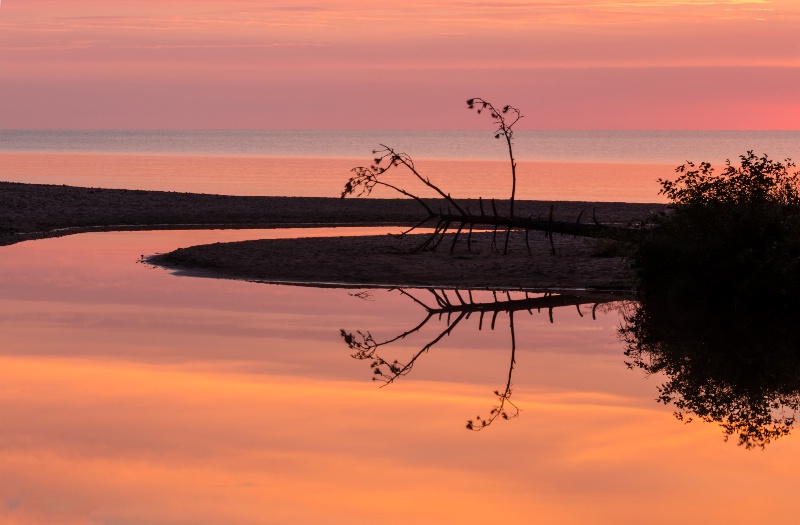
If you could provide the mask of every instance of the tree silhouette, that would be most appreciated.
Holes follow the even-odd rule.
[[[790,173],[788,169],[795,165],[788,160],[784,165],[765,156],[757,157],[750,151],[741,156],[738,167],[729,161],[721,174],[716,174],[709,163],[704,162],[697,166],[691,163],[678,167],[679,176],[675,181],[661,180],[662,193],[671,200],[670,211],[652,217],[644,229],[646,233],[635,246],[632,262],[638,274],[640,294],[654,294],[684,302],[699,294],[714,296],[724,301],[743,302],[755,301],[792,302],[800,293],[800,173]]]
[[[449,249],[452,253],[463,230],[467,230],[467,250],[471,249],[472,232],[476,228],[488,227],[494,229],[492,246],[496,249],[496,236],[499,230],[506,230],[502,253],[507,253],[511,231],[523,232],[529,250],[528,240],[530,231],[544,231],[550,240],[551,252],[556,253],[552,238],[554,233],[591,237],[599,237],[631,242],[639,237],[635,229],[600,224],[594,215],[592,224],[580,223],[581,215],[576,222],[554,221],[552,206],[548,218],[515,216],[515,198],[517,177],[516,162],[513,151],[513,127],[522,117],[519,109],[507,105],[498,111],[490,102],[475,97],[467,101],[468,108],[475,109],[479,113],[488,109],[497,126],[495,137],[505,139],[510,160],[512,184],[508,215],[499,214],[494,198],[488,210],[484,209],[483,199],[478,199],[478,210],[473,212],[419,171],[410,155],[383,144],[373,152],[375,157],[371,166],[352,168],[353,175],[346,183],[340,196],[368,196],[379,185],[415,200],[425,209],[426,215],[415,225],[400,235],[405,235],[428,223],[434,225],[434,230],[416,250],[436,250],[448,233],[455,232]],[[411,174],[411,180],[433,191],[439,198],[438,203],[424,199],[405,187],[396,177],[389,177],[400,168]]]
[[[749,151],[735,165],[729,161],[719,175],[708,163],[680,165],[676,181],[661,180],[663,194],[671,200],[671,211],[652,218],[632,259],[637,272],[637,297],[640,305],[627,317],[620,333],[626,344],[630,367],[666,374],[667,380],[660,388],[659,402],[676,406],[676,416],[683,421],[698,418],[719,423],[727,437],[737,435],[739,444],[747,448],[761,447],[790,432],[800,400],[800,325],[796,311],[796,300],[800,295],[800,173],[790,173],[793,162],[781,163]]]
[[[513,152],[513,126],[523,117],[519,109],[506,104],[499,112],[491,103],[480,98],[473,98],[467,100],[468,109],[475,109],[478,114],[482,113],[484,110],[488,110],[497,128],[494,135],[496,139],[504,138],[507,144],[512,180],[512,186],[510,198],[510,206],[509,217],[514,217],[514,207],[516,188],[516,163]]]

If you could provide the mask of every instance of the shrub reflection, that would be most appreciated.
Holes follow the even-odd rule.
[[[658,402],[676,406],[676,418],[688,422],[694,417],[721,425],[727,439],[733,436],[746,448],[762,447],[778,438],[790,433],[800,401],[800,326],[792,309],[773,307],[766,303],[744,304],[734,301],[719,301],[714,298],[697,298],[681,301],[644,295],[640,296],[641,302],[625,315],[620,334],[626,345],[625,355],[630,359],[627,366],[641,369],[650,374],[663,373],[667,379],[659,388]]]

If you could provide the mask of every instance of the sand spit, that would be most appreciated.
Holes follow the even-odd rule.
[[[143,229],[269,228],[274,227],[348,225],[411,224],[418,216],[417,204],[406,201],[344,200],[332,198],[284,197],[246,197],[132,190],[117,190],[0,182],[0,246],[27,240],[90,231],[107,231]]]
[[[400,238],[388,236],[343,237],[253,241],[198,246],[152,257],[148,261],[188,274],[275,282],[314,282],[380,285],[521,288],[570,288],[629,289],[632,275],[621,258],[599,256],[596,240],[555,235],[556,255],[551,255],[549,243],[541,233],[531,232],[531,255],[522,235],[516,236],[508,256],[491,250],[491,234],[475,234],[470,252],[462,238],[451,255],[447,240],[437,252],[411,253],[421,240],[419,236]],[[0,182],[0,245],[82,232],[150,229],[261,228],[346,225],[412,225],[425,216],[418,203],[405,199],[349,199],[305,197],[245,197],[131,190],[121,190]],[[664,205],[652,204],[521,201],[517,203],[517,215],[546,217],[553,205],[555,220],[575,220],[583,210],[583,221],[590,221],[593,213],[603,223],[624,224],[662,209]],[[469,208],[478,210],[478,201],[466,201]],[[506,204],[498,202],[501,214]]]
[[[344,285],[508,289],[564,289],[627,290],[631,288],[632,275],[625,261],[617,257],[597,257],[596,241],[588,239],[555,236],[556,255],[551,255],[549,242],[540,234],[530,238],[531,254],[526,248],[523,235],[515,236],[507,256],[491,248],[491,233],[473,234],[472,250],[468,251],[462,235],[453,253],[449,252],[449,240],[445,240],[437,251],[412,252],[422,241],[425,235],[343,237],[267,240],[220,243],[191,247],[147,258],[149,263],[166,267],[184,275],[219,277],[269,282],[320,283]]]

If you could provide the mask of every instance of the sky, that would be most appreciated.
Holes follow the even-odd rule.
[[[475,96],[521,108],[525,115],[519,129],[800,129],[800,0],[508,0],[370,1],[360,0],[4,0],[0,5],[0,128],[54,129],[116,128],[209,129],[483,129],[488,123],[466,109],[465,100]]]

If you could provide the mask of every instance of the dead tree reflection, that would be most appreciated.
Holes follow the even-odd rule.
[[[496,402],[486,417],[478,416],[466,424],[467,429],[477,431],[484,429],[499,418],[507,420],[518,416],[520,411],[511,399],[513,387],[512,379],[516,361],[516,335],[514,321],[514,313],[527,311],[531,316],[535,312],[546,311],[550,322],[554,322],[553,309],[574,306],[580,316],[584,315],[579,307],[592,303],[591,316],[595,318],[597,307],[601,304],[619,300],[618,296],[589,294],[532,294],[528,292],[492,291],[488,299],[478,296],[471,290],[426,289],[413,291],[396,289],[401,294],[420,306],[426,313],[425,317],[415,326],[391,338],[377,341],[369,331],[340,331],[341,336],[352,352],[353,359],[368,361],[373,374],[373,381],[383,382],[383,387],[410,373],[418,359],[444,338],[452,333],[459,324],[473,316],[478,316],[478,330],[482,330],[487,323],[493,331],[501,314],[507,315],[511,350],[507,377],[504,388],[495,390]],[[405,362],[385,359],[381,352],[382,347],[388,346],[422,330],[432,319],[445,320],[445,327],[426,343]]]

